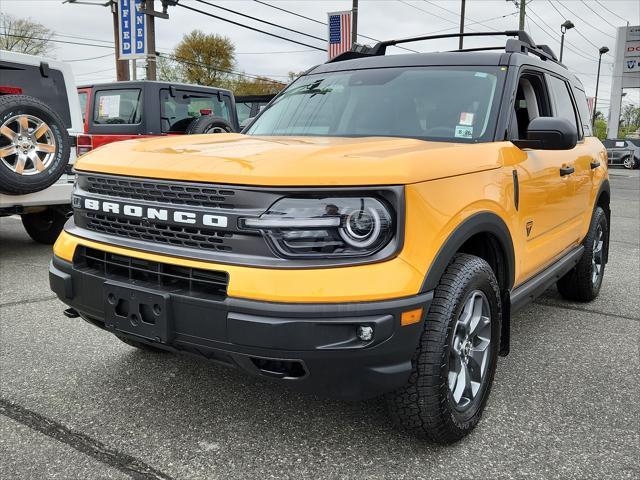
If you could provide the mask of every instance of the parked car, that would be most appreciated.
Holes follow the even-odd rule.
[[[0,50],[0,216],[19,215],[28,234],[37,242],[54,243],[71,211],[70,201],[74,177],[70,169],[76,158],[76,136],[83,133],[80,106],[71,69],[68,65],[55,60]]]
[[[585,303],[599,294],[608,257],[610,202],[606,150],[592,132],[584,86],[547,46],[538,45],[523,31],[483,33],[509,37],[503,50],[385,55],[387,46],[444,36],[388,41],[348,52],[301,75],[257,116],[245,133],[121,142],[87,154],[77,161],[78,182],[73,198],[74,214],[55,246],[50,271],[50,287],[67,306],[66,315],[78,316],[143,351],[189,352],[298,389],[352,400],[385,395],[391,417],[406,429],[436,442],[453,443],[466,435],[478,424],[488,398],[499,356],[509,353],[511,315],[556,283],[562,297]],[[542,341],[530,327],[525,343]]]
[[[608,158],[608,163],[611,165],[622,165],[628,169],[638,168],[640,165],[640,146],[629,139],[607,139],[602,142],[607,150]]]
[[[238,120],[240,125],[243,126],[246,121],[256,116],[275,96],[275,94],[269,95],[255,95],[237,96],[235,97]]]
[[[79,138],[78,153],[83,154],[95,148],[116,141],[152,136],[203,133],[235,132],[240,130],[233,94],[228,90],[184,84],[150,81],[128,81],[78,86],[78,92],[83,113],[84,131],[87,135]]]

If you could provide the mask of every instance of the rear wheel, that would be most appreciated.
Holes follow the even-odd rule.
[[[635,167],[635,163],[634,159],[630,156],[626,156],[628,157],[624,157],[622,162],[623,166],[627,169],[632,169]]]
[[[50,207],[45,210],[40,212],[21,215],[22,222],[25,229],[28,234],[34,241],[45,244],[53,244],[61,232],[67,219],[72,211],[67,207]]]
[[[566,299],[574,301],[587,302],[595,299],[598,295],[602,284],[607,257],[609,238],[609,231],[606,213],[601,207],[597,207],[594,212],[588,233],[583,242],[584,250],[579,263],[569,272],[557,282],[557,287],[561,295]]]
[[[22,95],[0,96],[0,189],[2,193],[19,195],[40,191],[55,183],[62,174],[68,162],[70,153],[70,143],[68,134],[60,117],[45,104],[36,98]]]
[[[413,369],[407,385],[385,396],[392,419],[400,426],[418,435],[439,443],[452,443],[466,436],[479,421],[488,398],[496,367],[500,341],[501,307],[498,282],[490,266],[481,258],[459,253],[448,267],[435,291],[421,338],[413,360]]]

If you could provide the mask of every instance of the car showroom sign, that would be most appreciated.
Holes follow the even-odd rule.
[[[614,63],[612,75],[612,82],[608,128],[608,138],[617,138],[618,132],[619,122],[623,90],[631,88],[640,88],[640,25],[635,26],[618,27],[614,57]]]
[[[141,12],[142,0],[118,0],[118,17],[120,30],[119,43],[119,60],[126,60],[140,58],[146,58],[147,53],[146,30],[146,25],[145,14]]]

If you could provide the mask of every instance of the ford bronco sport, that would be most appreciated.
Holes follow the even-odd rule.
[[[385,56],[385,47],[413,40],[388,41],[351,51],[302,75],[262,111],[244,134],[203,135],[121,142],[92,152],[78,160],[73,215],[54,247],[49,281],[71,317],[78,316],[141,349],[191,353],[308,391],[352,400],[385,394],[392,417],[399,425],[443,444],[460,439],[476,425],[486,404],[499,355],[508,353],[511,315],[556,282],[564,298],[587,302],[598,295],[606,266],[609,236],[609,190],[605,149],[591,132],[584,88],[546,46],[536,45],[524,31],[509,31],[502,51],[466,51]]]

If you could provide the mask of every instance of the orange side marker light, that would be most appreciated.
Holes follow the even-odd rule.
[[[423,308],[420,308],[412,310],[403,312],[401,315],[401,326],[405,326],[420,322],[423,312]]]

